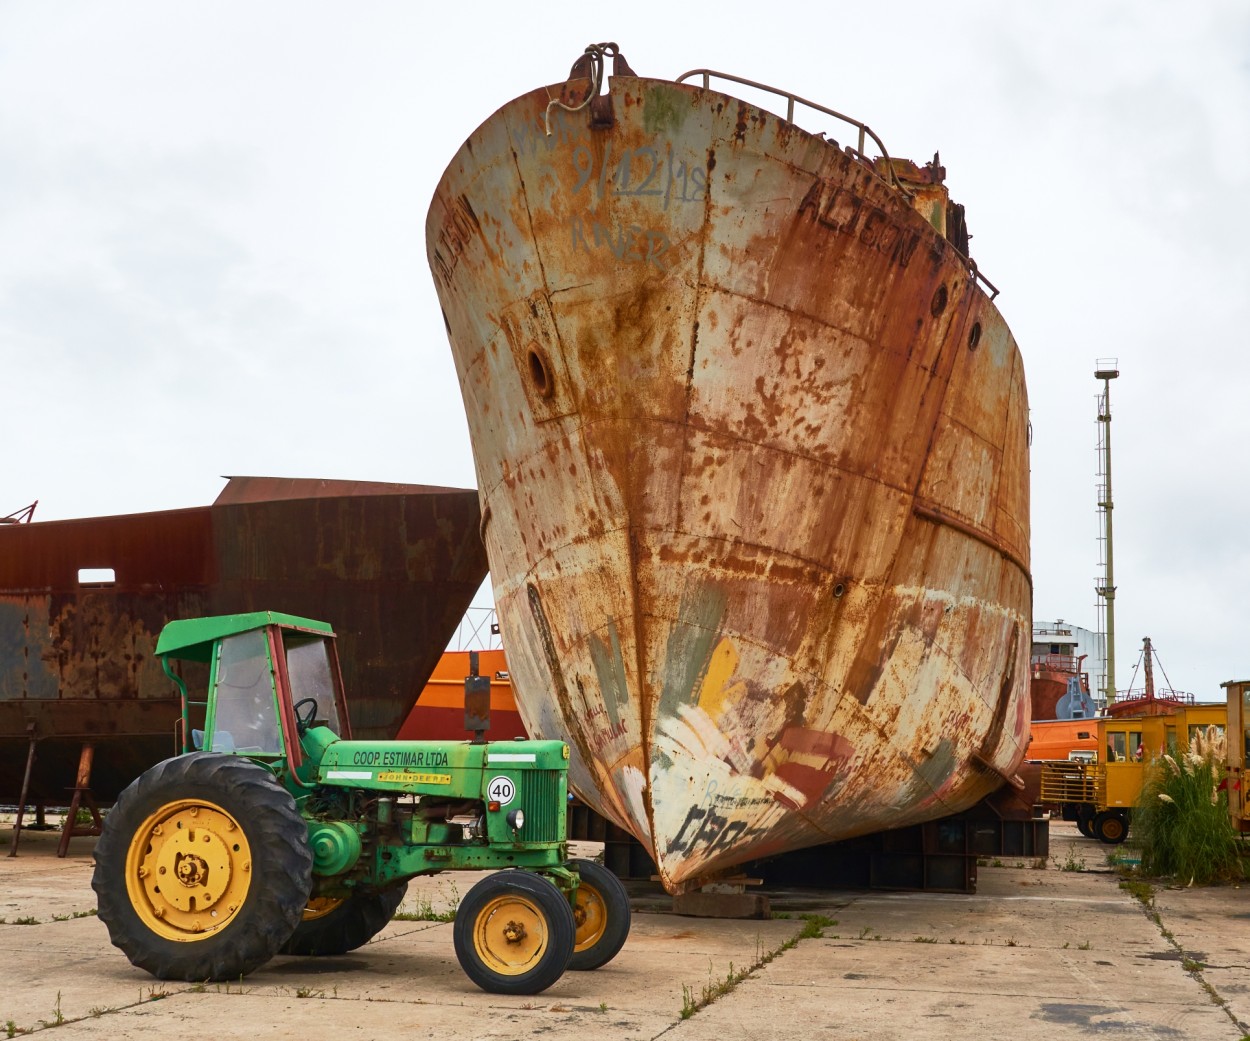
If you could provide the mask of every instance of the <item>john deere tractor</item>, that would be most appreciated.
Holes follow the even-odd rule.
[[[534,995],[552,985],[567,969],[596,969],[616,955],[629,932],[630,912],[625,889],[614,875],[592,861],[568,859],[566,836],[568,747],[559,741],[352,741],[332,628],[324,622],[270,612],[170,621],[160,635],[155,652],[182,693],[184,752],[146,771],[119,796],[96,847],[93,886],[112,941],[136,965],[165,980],[237,980],[278,954],[339,955],[361,946],[389,923],[412,877],[454,870],[500,869],[470,888],[455,914],[454,951],[467,975],[487,992]],[[175,661],[208,664],[207,698],[192,701]],[[190,729],[192,708],[204,707],[204,730]]]

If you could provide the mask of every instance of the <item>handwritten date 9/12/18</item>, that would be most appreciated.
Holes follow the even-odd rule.
[[[602,162],[598,163],[593,151],[587,145],[579,145],[572,151],[572,161],[577,177],[573,190],[574,196],[593,183],[601,200],[607,195],[662,198],[665,210],[673,201],[685,203],[701,201],[706,197],[707,175],[705,170],[673,157],[671,146],[665,147],[663,155],[658,149],[646,146],[627,150],[616,161],[614,170],[609,144],[605,148]]]

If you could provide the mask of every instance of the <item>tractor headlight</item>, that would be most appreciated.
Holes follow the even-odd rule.
[[[523,828],[525,817],[523,810],[519,809],[515,809],[508,812],[506,819],[509,826],[513,831],[518,831]]]

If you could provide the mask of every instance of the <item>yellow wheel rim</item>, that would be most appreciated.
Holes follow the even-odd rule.
[[[310,899],[302,915],[302,921],[312,921],[323,917],[331,913],[344,903],[344,898],[328,897],[318,897]]]
[[[1102,830],[1105,837],[1109,839],[1119,839],[1124,833],[1124,823],[1117,818],[1109,818],[1104,822]]]
[[[477,915],[473,929],[474,948],[479,960],[497,975],[514,976],[528,971],[540,961],[550,942],[550,930],[546,917],[536,903],[522,894],[509,894],[493,898]]]
[[[234,818],[218,806],[202,800],[180,800],[166,804],[146,819],[132,837],[126,860],[126,882],[129,899],[141,921],[156,934],[170,941],[191,942],[206,938],[232,921],[247,899],[251,876],[251,852],[246,836]]]
[[[576,929],[574,951],[578,952],[591,948],[601,940],[607,927],[607,913],[606,904],[601,893],[584,879],[579,884],[576,892],[574,915]]]

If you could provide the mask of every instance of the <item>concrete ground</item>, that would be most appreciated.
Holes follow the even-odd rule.
[[[977,895],[779,892],[770,921],[719,921],[637,911],[629,941],[615,960],[595,973],[570,973],[537,997],[509,998],[483,993],[466,980],[454,956],[450,923],[397,919],[364,948],[338,959],[278,958],[240,983],[197,985],[157,981],[134,967],[110,944],[90,890],[92,839],[74,839],[67,859],[56,859],[57,834],[24,832],[18,858],[0,857],[0,936],[4,964],[0,1030],[9,1037],[57,1026],[59,1038],[139,1039],[205,1035],[218,1039],[437,1038],[442,1041],[515,1038],[710,1041],[802,1039],[1060,1039],[1090,1036],[1240,1041],[1250,1022],[1250,888],[1156,889],[1152,906],[1120,888],[1101,845],[1056,822],[1046,862],[1005,859],[982,865]],[[445,875],[412,884],[403,910],[415,915],[444,909],[465,893],[477,876]],[[801,937],[809,912],[833,919],[820,936]],[[0,851],[8,852],[12,832],[0,824]]]

